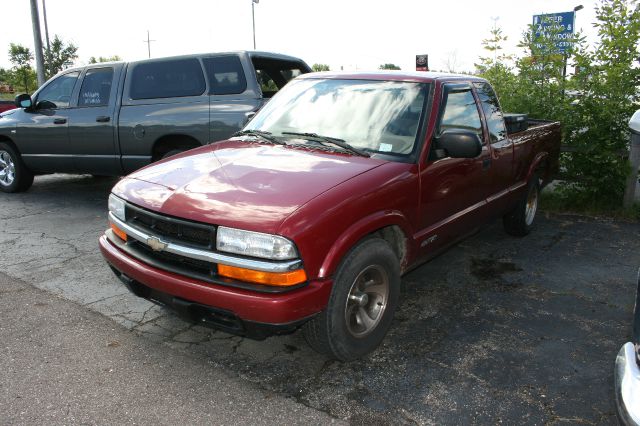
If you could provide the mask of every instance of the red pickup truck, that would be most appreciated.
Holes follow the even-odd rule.
[[[469,76],[427,73],[386,72],[347,74],[317,73],[300,76],[287,85],[235,137],[183,153],[139,170],[117,183],[109,199],[110,227],[99,240],[101,251],[117,276],[137,295],[171,307],[194,321],[254,338],[292,331],[300,327],[312,348],[344,361],[358,358],[375,349],[388,331],[399,299],[401,275],[456,243],[492,219],[502,217],[508,233],[523,237],[534,225],[539,192],[558,169],[560,123],[528,120],[529,128],[508,132],[494,91],[485,80]]]
[[[13,101],[4,101],[0,100],[0,113],[13,109],[17,108],[16,107]]]

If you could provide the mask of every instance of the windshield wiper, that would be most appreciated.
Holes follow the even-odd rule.
[[[286,145],[286,143],[277,139],[270,132],[257,130],[244,130],[236,132],[232,135],[233,137],[240,136],[255,136],[274,144],[282,145]]]
[[[339,147],[345,150],[356,154],[357,155],[365,157],[370,157],[370,154],[364,151],[349,144],[342,139],[319,135],[315,133],[293,132],[282,132],[283,135],[301,136],[322,143],[330,143]]]

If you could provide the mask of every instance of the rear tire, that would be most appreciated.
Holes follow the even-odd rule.
[[[400,266],[398,258],[385,240],[378,238],[369,238],[357,245],[342,261],[337,271],[328,304],[326,309],[303,326],[304,337],[314,350],[342,361],[349,361],[362,357],[377,348],[384,338],[391,324],[398,301],[400,285]]]
[[[526,193],[511,212],[503,216],[503,224],[506,232],[511,235],[520,237],[528,235],[534,227],[540,192],[540,185],[538,176],[534,174],[528,183]]]
[[[30,188],[34,179],[33,173],[27,168],[18,152],[10,145],[0,141],[0,191],[10,193],[23,192]]]

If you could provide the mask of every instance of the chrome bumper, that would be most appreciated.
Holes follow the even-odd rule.
[[[620,350],[617,356],[615,364],[615,384],[616,402],[619,418],[624,425],[640,426],[640,368],[637,363],[634,345],[629,341]]]

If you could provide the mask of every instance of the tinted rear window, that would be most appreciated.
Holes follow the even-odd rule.
[[[113,77],[113,68],[102,68],[98,69],[91,69],[87,71],[82,84],[78,102],[78,106],[103,106],[108,105]]]
[[[184,59],[155,62],[143,63],[136,65],[132,73],[132,80],[130,92],[131,99],[146,99],[176,97],[195,96],[203,94],[205,90],[206,86],[204,77],[200,63],[195,57],[188,59]]]
[[[223,95],[243,93],[247,89],[247,84],[242,65],[238,56],[220,56],[218,57],[204,58],[204,62],[210,86],[210,94]]]

